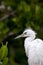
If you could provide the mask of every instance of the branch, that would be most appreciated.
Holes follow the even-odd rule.
[[[6,43],[6,41],[12,40],[15,36],[16,35],[12,32],[10,32],[7,34],[6,35],[1,41],[1,42]]]
[[[7,14],[1,18],[0,17],[0,21],[6,20],[10,15],[14,15],[16,13],[14,11],[9,14]]]

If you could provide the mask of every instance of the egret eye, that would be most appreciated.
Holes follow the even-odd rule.
[[[23,33],[26,35],[27,33],[28,32]]]

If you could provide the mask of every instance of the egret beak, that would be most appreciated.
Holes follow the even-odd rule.
[[[18,36],[13,39],[17,39],[24,36],[23,35],[23,34],[22,34]]]

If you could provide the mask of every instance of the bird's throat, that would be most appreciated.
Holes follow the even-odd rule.
[[[28,37],[24,40],[32,41],[37,37],[35,36],[30,36],[32,37]]]

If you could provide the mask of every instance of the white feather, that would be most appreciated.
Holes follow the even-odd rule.
[[[36,36],[35,35],[31,33],[30,37],[27,37],[24,42],[24,44],[26,55],[28,58],[28,64],[31,65],[43,65],[43,41],[40,39],[35,39]],[[30,30],[30,32],[31,32],[31,31]],[[32,36],[31,37],[31,35],[32,35]]]
[[[43,41],[42,40],[37,38],[38,39],[34,39],[36,38],[36,32],[34,30],[30,29],[26,29],[23,33],[22,35],[15,37],[17,38],[22,37],[26,37],[25,42],[24,40],[24,44],[26,55],[28,58],[28,65],[43,65]]]

